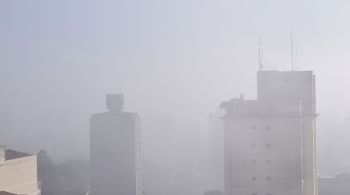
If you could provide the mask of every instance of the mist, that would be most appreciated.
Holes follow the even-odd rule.
[[[58,1],[35,0],[31,1],[1,1],[0,6],[0,143],[21,150],[34,153],[42,149],[46,150],[56,163],[75,158],[89,159],[89,119],[91,114],[105,111],[105,94],[122,93],[125,97],[125,110],[137,113],[141,117],[142,155],[146,162],[154,163],[166,170],[189,166],[200,161],[199,170],[206,170],[210,165],[209,152],[211,136],[210,125],[210,114],[216,113],[223,101],[238,97],[243,93],[246,99],[256,99],[258,60],[257,52],[259,36],[262,41],[264,63],[268,69],[286,71],[291,69],[290,50],[290,35],[292,27],[297,53],[295,64],[297,70],[312,70],[316,76],[316,109],[319,116],[317,120],[317,147],[321,149],[338,142],[336,137],[332,142],[330,136],[335,136],[333,130],[346,131],[342,126],[350,110],[350,93],[342,87],[348,83],[350,40],[350,28],[348,24],[350,1],[311,1],[243,0],[225,1],[191,0],[163,1],[159,0],[139,1],[135,0],[101,1],[64,0]],[[334,174],[339,170],[328,166],[328,157],[333,151],[317,150],[321,173]],[[208,173],[203,173],[205,179],[195,188],[204,191],[221,185],[209,187]]]

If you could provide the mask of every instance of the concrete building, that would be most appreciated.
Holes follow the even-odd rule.
[[[224,189],[224,127],[222,117],[222,113],[219,112],[221,111],[218,111],[215,113],[210,114],[209,121],[209,156],[210,169],[209,171],[210,175],[210,179],[211,189],[214,189],[223,191]]]
[[[29,154],[7,149],[3,146],[0,146],[0,194],[7,194],[36,195],[40,194],[38,183],[37,170],[37,156],[35,155]]]
[[[106,96],[107,108],[109,111],[92,115],[90,121],[90,163],[91,173],[90,182],[90,195],[109,195],[113,194],[118,195],[142,195],[141,176],[141,160],[140,156],[141,148],[141,138],[139,122],[139,118],[137,114],[122,111],[124,100],[123,95],[119,94],[111,94]]]
[[[224,117],[225,139],[225,191],[226,195],[317,195],[317,182],[315,172],[315,120],[316,116],[315,107],[315,77],[311,71],[290,71],[286,72],[270,71],[259,71],[257,74],[258,81],[257,86],[257,100],[245,100],[242,94],[240,98],[221,103],[221,107],[226,111]]]

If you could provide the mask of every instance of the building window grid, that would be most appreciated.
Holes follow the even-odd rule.
[[[266,148],[270,148],[271,147],[271,143],[269,142],[268,141],[265,145]],[[263,128],[268,131],[271,130],[271,126],[268,125]],[[271,176],[267,176],[266,179],[266,181],[270,182],[272,179],[272,177]],[[269,159],[268,159],[265,161],[267,165],[270,165],[271,164],[271,160]],[[253,125],[251,126],[250,127],[251,130],[255,130],[258,128],[254,125]],[[255,159],[253,159],[252,161],[251,159],[251,164],[255,165],[257,163]],[[251,146],[249,147],[255,148],[257,144],[253,143],[249,145]],[[257,179],[257,177],[253,176],[251,179],[254,183]],[[266,195],[272,195],[272,193],[266,193]],[[250,195],[257,195],[257,193],[253,193]]]

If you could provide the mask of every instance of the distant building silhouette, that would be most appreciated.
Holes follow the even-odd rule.
[[[318,178],[319,184],[319,195],[349,195],[350,193],[350,174],[348,173],[340,173],[336,175],[331,177],[320,177]]]
[[[92,115],[90,121],[90,167],[91,171],[90,184],[90,195],[142,195],[141,180],[141,171],[140,152],[141,148],[140,144],[141,138],[139,123],[139,118],[137,114],[122,111],[124,103],[123,95],[119,94],[110,94],[106,96],[106,104],[109,111]]]
[[[37,157],[36,155],[20,152],[13,150],[7,149],[6,150],[4,146],[0,146],[0,194],[3,195],[21,194],[22,195],[40,195],[40,189],[38,184],[37,169]]]
[[[315,77],[311,71],[289,71],[285,72],[271,71],[260,71],[257,73],[258,83],[257,100],[245,100],[242,94],[240,98],[221,103],[221,107],[226,111],[224,118],[225,138],[225,194],[228,195],[305,195],[317,195],[317,189],[315,171]]]
[[[210,144],[209,153],[210,171],[209,169],[210,177],[211,189],[215,189],[224,190],[224,129],[223,124],[222,115],[223,114],[218,111],[215,113],[210,114],[209,119],[209,142]]]
[[[45,150],[40,150],[37,155],[38,178],[39,178],[41,185],[41,195],[85,195],[89,188],[89,162],[81,159],[72,159],[62,162],[56,164],[52,160],[48,154]]]

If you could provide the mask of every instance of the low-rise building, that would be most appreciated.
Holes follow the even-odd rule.
[[[11,194],[30,195],[37,195],[41,193],[38,186],[37,171],[37,157],[36,155],[20,152],[13,150],[7,149],[3,146],[0,146],[0,194],[3,195]]]

